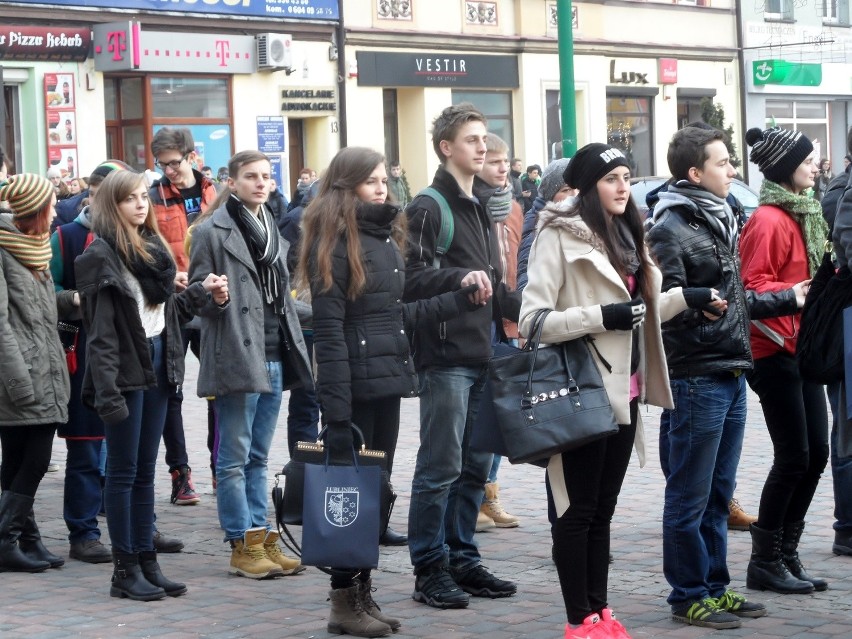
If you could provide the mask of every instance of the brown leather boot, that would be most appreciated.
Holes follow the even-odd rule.
[[[382,637],[390,635],[392,631],[390,626],[367,614],[362,603],[358,584],[347,588],[334,589],[329,592],[329,599],[331,603],[331,610],[327,627],[328,632],[332,634],[347,634],[359,637]]]
[[[749,531],[750,525],[758,521],[758,517],[750,515],[742,508],[737,499],[733,498],[729,503],[728,530]]]

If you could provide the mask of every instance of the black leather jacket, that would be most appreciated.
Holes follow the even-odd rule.
[[[664,292],[674,287],[708,287],[717,289],[720,297],[728,302],[727,312],[718,320],[708,320],[700,310],[688,309],[662,325],[664,343],[670,378],[684,378],[752,368],[753,363],[750,342],[750,320],[796,313],[795,295],[792,289],[775,292],[759,293],[744,290],[740,274],[739,257],[715,234],[696,210],[685,205],[669,207],[666,214],[657,220],[648,233],[647,240],[650,251],[662,271]]]

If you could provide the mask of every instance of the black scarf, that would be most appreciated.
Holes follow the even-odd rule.
[[[172,257],[163,244],[159,236],[147,230],[143,230],[139,233],[145,241],[147,250],[152,259],[150,262],[143,259],[138,253],[132,252],[130,260],[125,264],[129,271],[138,281],[147,305],[156,305],[164,303],[175,291],[174,283],[176,272],[176,265]],[[117,251],[114,237],[103,237],[117,255],[122,255]]]
[[[226,204],[226,209],[241,231],[260,275],[262,292],[265,302],[273,306],[277,315],[285,315],[285,297],[288,293],[284,290],[287,279],[279,261],[280,251],[280,238],[277,226],[268,208],[262,205],[260,218],[249,211],[235,195],[231,195]]]

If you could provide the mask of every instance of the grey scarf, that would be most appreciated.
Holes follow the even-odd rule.
[[[715,234],[723,240],[732,252],[735,248],[738,238],[738,226],[737,221],[730,206],[726,200],[711,193],[705,189],[686,180],[681,180],[674,184],[670,185],[668,189],[669,193],[681,195],[693,201],[697,207],[698,213],[703,217]]]

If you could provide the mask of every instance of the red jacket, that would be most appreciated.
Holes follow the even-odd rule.
[[[160,232],[165,238],[171,247],[179,272],[188,272],[189,260],[184,247],[184,242],[189,224],[183,198],[179,190],[164,175],[150,189],[149,196],[154,208]],[[199,172],[193,169],[193,173],[197,182],[201,183],[201,209],[204,213],[216,197],[217,193],[215,185],[211,180]]]
[[[799,225],[794,218],[780,208],[772,205],[760,205],[743,228],[739,243],[739,250],[741,258],[741,273],[744,287],[759,292],[787,290],[799,282],[810,278],[805,242]],[[795,352],[801,313],[795,315],[751,321],[751,343],[754,360],[784,351],[794,356]]]

